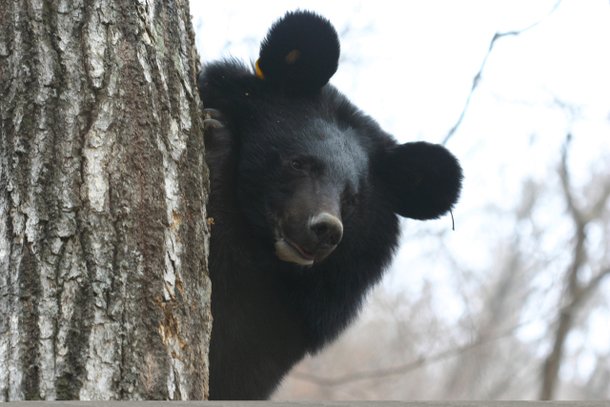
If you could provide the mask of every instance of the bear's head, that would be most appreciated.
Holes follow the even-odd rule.
[[[340,49],[337,33],[328,21],[314,13],[299,11],[287,14],[273,25],[261,46],[260,57],[251,72],[233,60],[209,66],[200,81],[203,102],[222,111],[232,138],[225,151],[234,156],[236,199],[253,235],[274,245],[276,256],[283,261],[308,266],[323,262],[351,234],[379,233],[389,216],[394,223],[396,215],[422,220],[440,217],[452,208],[460,193],[462,172],[457,160],[443,146],[422,142],[399,144],[374,121],[356,108],[328,82],[338,67]],[[208,150],[218,144],[205,140]]]

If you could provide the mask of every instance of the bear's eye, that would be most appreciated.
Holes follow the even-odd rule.
[[[293,159],[290,163],[291,168],[297,171],[304,171],[305,169],[305,163],[301,160],[297,159]]]
[[[315,173],[317,171],[320,169],[320,164],[316,160],[316,159],[310,156],[296,156],[290,158],[285,161],[284,165],[287,170],[295,176],[301,176]]]

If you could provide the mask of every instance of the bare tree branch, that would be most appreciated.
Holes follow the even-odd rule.
[[[570,298],[574,298],[580,290],[578,279],[578,271],[585,261],[585,249],[586,233],[585,229],[587,223],[583,215],[582,210],[578,207],[575,199],[573,193],[567,161],[567,157],[572,135],[568,132],[562,151],[559,172],[562,189],[569,213],[574,223],[576,240],[574,250],[574,255],[567,274],[568,278],[568,286]]]
[[[578,302],[574,305],[578,305],[585,300],[591,296],[594,291],[598,288],[601,283],[606,277],[610,276],[610,267],[607,267],[599,272],[590,280],[588,284],[582,288],[578,295],[574,300]]]
[[[310,373],[296,371],[291,374],[296,379],[307,381],[322,386],[338,386],[359,381],[377,379],[390,376],[401,375],[421,367],[427,365],[445,360],[475,348],[509,337],[515,333],[513,332],[524,324],[519,324],[498,335],[494,336],[482,337],[475,341],[447,349],[431,356],[422,356],[413,361],[396,366],[376,369],[365,370],[348,374],[334,378],[321,377]]]
[[[586,227],[592,220],[600,217],[606,206],[606,204],[610,198],[610,182],[605,183],[601,194],[595,202],[587,209],[579,208],[573,193],[567,161],[567,155],[572,136],[568,133],[566,137],[566,141],[562,149],[562,153],[559,171],[562,189],[570,215],[575,225],[576,233],[576,239],[573,259],[568,271],[569,280],[568,285],[571,300],[565,307],[575,307],[579,305],[598,287],[601,282],[610,272],[610,268],[602,269],[587,283],[579,282],[578,273],[580,268],[586,261],[585,243],[586,241]]]
[[[575,198],[569,172],[567,160],[569,148],[572,137],[569,132],[566,137],[566,141],[562,149],[559,171],[562,190],[569,214],[575,229],[575,239],[572,260],[566,272],[566,293],[565,304],[560,309],[557,326],[555,331],[552,350],[545,359],[542,371],[542,384],[540,396],[541,400],[549,400],[554,397],[566,339],[573,327],[576,315],[582,305],[593,293],[599,286],[605,277],[610,275],[610,267],[602,267],[598,273],[586,283],[581,281],[580,271],[587,261],[586,244],[586,227],[594,219],[601,216],[610,193],[610,188],[605,188],[601,196],[591,206],[588,210],[580,208]]]
[[[556,11],[563,0],[558,0],[550,11],[542,18],[530,25],[520,30],[516,30],[503,32],[496,32],[493,36],[491,40],[478,72],[475,75],[473,79],[470,91],[467,97],[460,115],[455,123],[448,132],[442,142],[444,146],[455,133],[461,124],[469,107],[473,95],[479,84],[488,60],[498,40],[506,37],[517,36],[539,25]]]
[[[428,364],[434,363],[457,355],[465,351],[481,345],[481,342],[474,342],[457,347],[454,347],[429,357],[422,356],[411,362],[391,367],[367,370],[356,372],[335,378],[326,378],[311,374],[297,371],[293,373],[293,377],[323,386],[338,386],[353,382],[364,380],[378,379],[378,378],[396,375],[400,375]]]
[[[584,218],[588,222],[600,216],[605,209],[610,198],[610,177],[608,177],[602,185],[600,194],[597,200],[591,207],[588,211],[583,214]]]

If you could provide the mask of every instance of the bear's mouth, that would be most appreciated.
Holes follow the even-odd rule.
[[[321,262],[325,259],[334,251],[342,237],[342,225],[339,219],[326,213],[320,215],[311,217],[304,222],[292,221],[286,223],[288,227],[283,227],[283,222],[279,221],[274,229],[275,247],[275,253],[278,258],[283,261],[303,266],[311,267]]]
[[[315,258],[315,254],[310,252],[291,240],[284,237],[279,237],[275,243],[276,254],[279,259],[285,261],[294,263],[305,266],[309,266],[313,265]]]

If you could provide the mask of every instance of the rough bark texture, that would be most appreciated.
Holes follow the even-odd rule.
[[[47,399],[203,399],[207,392],[207,352],[211,321],[206,257],[208,236],[205,208],[208,187],[195,76],[198,68],[187,0],[165,1],[84,1],[2,0],[0,14],[0,400]]]

